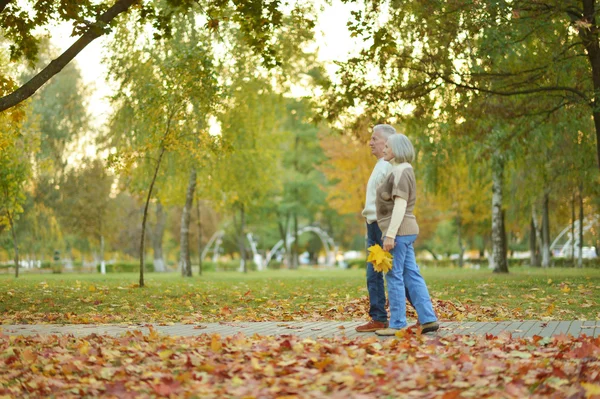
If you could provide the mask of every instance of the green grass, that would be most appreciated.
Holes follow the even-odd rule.
[[[146,288],[137,288],[138,275],[133,273],[107,274],[24,274],[17,279],[7,275],[0,276],[0,308],[4,324],[24,322],[74,323],[123,322],[174,322],[288,320],[338,320],[363,319],[367,317],[367,294],[364,270],[304,270],[295,271],[285,270],[247,273],[229,272],[215,272],[184,279],[178,274],[146,274]],[[440,318],[454,320],[540,319],[545,320],[600,319],[600,269],[551,269],[513,268],[508,275],[493,274],[488,270],[448,268],[426,268],[423,272]]]

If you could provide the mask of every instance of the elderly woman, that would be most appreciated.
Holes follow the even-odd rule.
[[[416,263],[413,245],[419,232],[419,228],[413,212],[416,200],[416,184],[414,172],[411,163],[414,159],[415,153],[413,146],[408,138],[402,134],[394,134],[388,138],[386,145],[383,151],[385,160],[391,163],[394,167],[377,189],[376,205],[377,223],[384,233],[383,250],[392,252],[393,258],[393,266],[386,274],[387,285],[391,316],[388,328],[375,331],[377,335],[392,336],[399,330],[407,327],[406,312],[406,289],[417,312],[422,333],[436,331],[439,327],[426,284]]]

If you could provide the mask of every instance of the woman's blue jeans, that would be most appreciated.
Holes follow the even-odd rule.
[[[417,237],[415,234],[408,236],[396,236],[394,249],[392,250],[393,258],[393,266],[391,270],[386,273],[386,277],[391,316],[389,326],[390,328],[399,329],[407,327],[406,312],[406,298],[407,292],[410,297],[411,301],[417,312],[419,323],[422,324],[437,321],[437,318],[433,309],[431,299],[424,279],[421,274],[418,266],[416,262],[413,244]]]
[[[367,277],[367,287],[369,295],[369,314],[372,320],[382,322],[388,322],[388,317],[386,309],[386,299],[383,273],[374,271],[373,264],[367,261],[367,269],[366,273]],[[382,233],[376,221],[372,223],[367,223],[367,249],[373,245],[378,244],[383,248]],[[408,290],[405,294],[410,303],[412,304],[411,298]]]

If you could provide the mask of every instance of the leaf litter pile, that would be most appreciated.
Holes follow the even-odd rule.
[[[174,337],[159,335],[151,328],[149,335],[138,331],[128,332],[120,337],[92,335],[82,338],[58,335],[23,337],[0,335],[0,357],[4,366],[0,370],[0,397],[107,397],[130,398],[150,397],[253,398],[359,398],[382,397],[431,398],[483,398],[492,397],[515,398],[600,398],[600,338],[561,336],[551,338],[515,339],[508,335],[429,337],[407,331],[395,338],[381,341],[374,337],[351,339],[343,337],[324,339],[305,339],[290,335],[275,337],[238,335],[227,337],[206,334],[195,337]]]

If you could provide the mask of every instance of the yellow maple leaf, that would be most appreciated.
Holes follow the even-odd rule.
[[[373,269],[378,272],[388,272],[392,267],[392,256],[389,252],[385,251],[377,244],[368,248],[369,253],[367,261],[373,264]]]
[[[593,396],[600,395],[600,385],[589,383],[582,382],[581,385],[584,389],[586,392],[586,398],[590,398]]]

